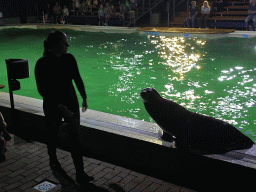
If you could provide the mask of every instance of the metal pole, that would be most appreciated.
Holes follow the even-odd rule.
[[[170,23],[169,18],[169,11],[168,14],[168,28],[169,26],[169,21]]]
[[[43,22],[45,25],[45,20],[44,13],[43,11]]]
[[[175,16],[175,0],[173,0],[173,20]]]
[[[152,25],[152,10],[150,10],[150,28]]]

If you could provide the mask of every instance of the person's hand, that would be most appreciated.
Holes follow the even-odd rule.
[[[87,102],[88,101],[84,100],[82,106],[82,112],[85,112],[86,111],[88,107]]]
[[[74,114],[65,106],[61,104],[59,104],[58,107],[59,110],[64,117],[73,117]]]

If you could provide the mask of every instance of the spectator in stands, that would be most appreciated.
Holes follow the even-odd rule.
[[[81,15],[85,15],[85,14],[88,10],[88,5],[86,1],[83,1],[79,8],[79,13],[81,13]]]
[[[111,5],[110,12],[110,16],[113,17],[122,17],[122,15],[118,12],[116,12],[116,10],[114,6],[115,5]]]
[[[124,17],[125,8],[126,10],[126,5],[125,4],[126,0],[120,0],[120,6],[119,10],[120,8],[120,12]]]
[[[255,31],[256,21],[256,0],[252,0],[252,2],[249,7],[248,11],[248,15],[245,21],[246,30],[249,30],[249,24],[248,24],[251,19],[253,22],[253,26],[252,24],[253,31]]]
[[[105,22],[106,27],[108,24],[108,23],[110,16],[110,8],[109,3],[106,3],[106,7],[104,8]]]
[[[110,16],[113,17],[122,17],[122,15],[118,12],[116,12],[116,10],[114,6],[114,5],[109,6],[111,7],[110,10]]]
[[[73,8],[75,12],[75,15],[78,15],[80,5],[80,1],[78,0],[72,0],[73,2]]]
[[[192,28],[196,27],[195,26],[195,23],[197,18],[198,12],[198,6],[196,5],[196,1],[192,1],[191,3],[192,5],[189,9],[189,15],[186,19],[185,21],[186,25],[186,27],[190,28],[190,20],[192,20]]]
[[[206,21],[210,15],[210,7],[208,3],[208,1],[204,1],[203,5],[201,9],[201,12],[202,16],[201,14],[200,24],[200,28],[202,28],[204,26],[206,29],[207,27],[207,23]],[[201,23],[204,23],[204,25],[203,24]]]
[[[69,16],[69,12],[67,7],[66,6],[65,4],[63,9],[62,12],[61,21],[62,19],[61,23],[64,24],[65,24],[66,20],[67,22],[67,17]]]
[[[48,19],[48,18],[52,16],[52,12],[50,8],[50,6],[48,3],[47,6],[45,10],[44,11],[44,17],[45,23]]]
[[[94,8],[98,7],[98,0],[93,0],[93,5],[96,7]]]
[[[99,26],[100,26],[102,22],[102,27],[103,25],[105,20],[104,15],[104,11],[103,6],[104,5],[100,4],[100,7],[98,11],[99,22]]]
[[[61,8],[58,3],[57,1],[56,4],[53,9],[54,11],[54,15],[55,23],[58,23],[56,24],[60,23],[61,12]]]

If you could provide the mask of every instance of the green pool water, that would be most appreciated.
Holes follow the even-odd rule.
[[[133,34],[116,34],[81,32],[69,30],[62,30],[67,34],[70,45],[68,52],[73,54],[77,60],[80,72],[86,87],[89,108],[95,110],[142,120],[154,122],[144,108],[140,94],[141,89],[148,87],[154,87],[163,97],[174,101],[192,111],[208,115],[215,118],[221,119],[233,125],[256,142],[255,132],[256,116],[255,107],[256,85],[255,81],[256,71],[256,38],[247,39],[237,38],[209,39],[168,37],[162,36],[161,37]],[[37,91],[34,74],[34,69],[36,62],[43,54],[43,42],[52,29],[37,30],[33,29],[1,29],[0,34],[1,47],[0,52],[1,57],[0,64],[0,83],[7,86],[0,91],[8,92],[8,88],[5,59],[16,58],[28,59],[30,66],[30,78],[21,80],[21,90],[13,92],[16,94],[41,99]]]

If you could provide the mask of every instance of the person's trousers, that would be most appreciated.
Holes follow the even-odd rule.
[[[203,14],[200,19],[199,24],[200,22],[200,27],[207,27],[207,19],[209,18],[209,14]]]
[[[187,29],[188,28],[190,28],[190,19],[192,22],[192,28],[195,28],[195,25],[197,17],[196,15],[192,17],[191,16],[191,20],[188,16],[185,21]]]
[[[80,118],[79,107],[76,109],[71,110],[74,114],[75,115],[71,118],[63,117],[60,113],[57,108],[53,108],[44,104],[44,110],[46,122],[47,122],[48,132],[47,144],[48,154],[51,160],[55,161],[57,158],[56,150],[58,142],[58,135],[60,126],[62,122],[62,118],[64,118],[64,121],[67,127],[68,132],[66,134],[70,135],[69,136],[70,150],[72,158],[74,162],[75,168],[77,173],[85,171],[84,170],[84,166],[83,162],[82,149],[80,142],[78,130],[80,125]]]
[[[252,20],[253,21],[253,25],[251,26],[253,26],[253,30],[255,31],[256,21],[256,15],[254,15],[250,14],[252,15],[248,15],[245,21],[245,24],[246,30],[249,30],[249,21]]]

